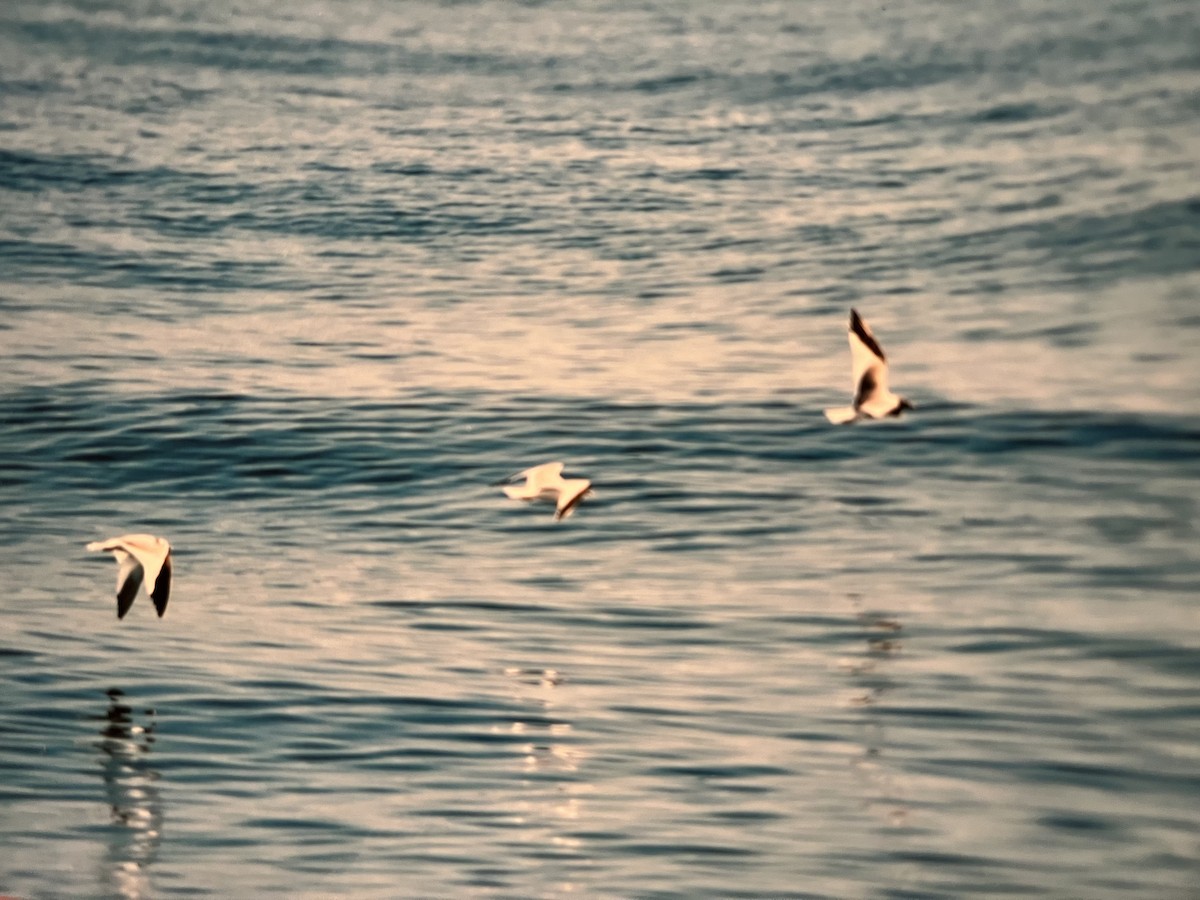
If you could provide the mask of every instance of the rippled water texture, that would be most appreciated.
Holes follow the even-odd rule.
[[[1200,13],[1193,2],[1068,2],[444,3],[313,0],[296,4],[14,0],[0,6],[0,550],[6,581],[0,649],[0,895],[62,897],[1190,898],[1200,879],[1200,617],[1196,612],[1200,314]],[[820,413],[850,400],[846,321],[851,305],[868,319],[892,361],[892,386],[918,406],[901,420],[836,429]],[[84,551],[87,541],[145,530],[174,543],[175,585],[163,619],[144,595],[117,621],[112,558]],[[553,458],[595,481],[596,494],[559,524],[551,506],[509,502],[493,482]]]

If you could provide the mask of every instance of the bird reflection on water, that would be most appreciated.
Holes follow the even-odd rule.
[[[114,895],[130,900],[152,896],[147,870],[157,856],[162,837],[163,810],[157,783],[161,775],[150,766],[149,753],[155,741],[156,712],[149,708],[141,714],[144,724],[137,724],[134,707],[122,701],[123,691],[114,688],[107,691],[108,705],[104,713],[94,718],[104,722],[99,732],[101,739],[94,744],[101,752],[102,777],[111,814],[104,878]]]
[[[855,692],[850,701],[851,705],[862,709],[864,730],[863,755],[855,764],[869,788],[868,807],[881,815],[890,826],[901,826],[907,823],[909,815],[908,806],[882,758],[886,747],[886,736],[883,721],[877,711],[886,694],[897,686],[886,670],[900,652],[902,645],[899,635],[903,626],[897,617],[862,609],[860,596],[852,595],[851,600],[856,609],[856,620],[863,629],[866,642],[865,652],[857,658],[843,662],[855,687]]]

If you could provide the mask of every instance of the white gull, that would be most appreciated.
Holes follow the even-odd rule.
[[[504,492],[509,498],[528,501],[537,500],[552,500],[556,503],[555,520],[560,520],[570,515],[582,499],[593,494],[590,480],[583,478],[564,479],[561,474],[565,465],[561,462],[548,462],[520,472],[499,481],[496,485],[505,485]],[[513,483],[523,480],[523,484]]]
[[[849,424],[861,418],[877,419],[892,416],[898,416],[906,409],[915,408],[910,401],[891,392],[888,385],[888,366],[884,352],[865,321],[852,308],[848,336],[852,357],[852,378],[854,389],[853,406],[825,409],[824,414],[834,424]]]
[[[147,585],[147,591],[153,601],[159,617],[163,617],[169,598],[172,572],[171,545],[163,538],[147,534],[132,534],[87,544],[87,550],[112,552],[119,566],[117,582],[117,618],[124,618],[144,581]]]

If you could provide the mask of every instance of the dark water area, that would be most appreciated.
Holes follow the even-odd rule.
[[[1200,340],[1200,11],[1185,2],[460,3],[313,0],[299,5],[16,1],[0,10],[0,558],[8,582],[0,641],[0,893],[24,897],[694,897],[729,898],[1194,897],[1200,877],[1200,619],[1196,605],[1200,414],[1194,389]],[[890,360],[892,386],[918,406],[902,419],[835,428],[821,410],[849,402],[848,308],[868,318]],[[141,531],[170,538],[175,582],[163,619],[144,595],[117,621],[112,558],[84,551],[86,542]],[[506,500],[495,481],[551,459],[592,480],[596,492],[560,523],[549,506]]]

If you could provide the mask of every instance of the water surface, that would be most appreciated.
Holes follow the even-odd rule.
[[[1200,342],[1199,16],[1190,2],[601,3],[344,3],[16,2],[0,12],[0,552],[9,585],[0,633],[0,891],[26,897],[276,896],[957,898],[967,896],[1189,897],[1200,880],[1200,623],[1195,610],[1199,420],[1193,385]],[[850,395],[846,316],[853,305],[872,323],[917,414],[865,427],[831,428],[819,413]],[[166,534],[175,545],[176,585],[163,620],[144,596],[117,622],[111,560],[82,550],[87,541],[134,530]],[[557,525],[549,508],[510,503],[490,482],[551,458],[595,480],[598,495]]]

